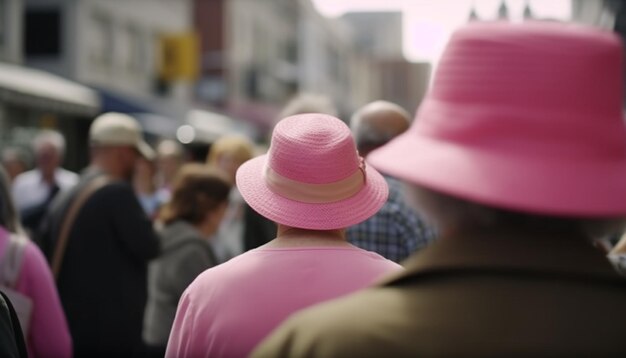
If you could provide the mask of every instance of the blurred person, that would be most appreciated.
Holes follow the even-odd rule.
[[[231,184],[230,179],[220,170],[200,164],[185,164],[172,182],[172,198],[163,208],[159,215],[164,227],[160,232],[161,254],[157,259],[150,263],[148,278],[148,300],[143,329],[144,342],[150,347],[155,356],[164,356],[169,335],[175,315],[178,302],[184,290],[202,272],[218,263],[209,240],[217,230],[226,210]]]
[[[29,315],[20,317],[28,322],[21,323],[29,357],[72,357],[72,344],[67,323],[50,269],[45,258],[37,246],[25,236],[19,222],[9,189],[9,179],[4,170],[0,167],[0,291],[8,288],[24,296],[31,304]]]
[[[2,150],[2,164],[9,178],[10,183],[13,183],[14,179],[20,174],[28,170],[29,168],[29,162],[28,155],[24,151],[19,148],[15,147],[9,147]]]
[[[171,140],[162,140],[157,147],[157,164],[159,179],[158,183],[159,187],[158,190],[161,201],[166,202],[168,201],[171,194],[171,186],[173,181],[184,161],[184,152],[182,147],[178,142]]]
[[[591,241],[617,229],[626,213],[626,132],[622,116],[622,44],[616,35],[606,31],[570,24],[536,22],[519,24],[501,23],[476,23],[455,31],[441,59],[434,81],[410,130],[368,156],[371,164],[407,182],[407,195],[423,213],[434,220],[439,230],[439,239],[404,262],[406,271],[362,292],[296,314],[259,346],[252,357],[339,357],[478,356],[482,357],[531,356],[626,356],[621,325],[626,317],[626,282],[615,273],[603,254]]]
[[[65,150],[65,139],[61,133],[51,130],[44,130],[33,139],[33,150],[35,154],[36,168],[18,175],[13,182],[12,190],[15,203],[21,214],[22,224],[32,232],[37,230],[48,206],[60,190],[68,190],[78,183],[78,175],[61,167]]]
[[[144,211],[149,218],[154,219],[156,218],[159,209],[165,201],[158,192],[156,184],[157,169],[156,166],[155,161],[140,157],[137,160],[135,167],[135,173],[133,177],[133,188]]]
[[[159,249],[156,235],[131,186],[135,165],[140,155],[151,161],[154,157],[154,152],[143,139],[141,127],[135,119],[125,114],[110,112],[101,115],[95,119],[90,128],[91,163],[76,187],[55,200],[43,225],[42,246],[51,263],[74,342],[75,357],[108,357],[129,356],[142,345],[141,337],[145,305],[147,297],[147,271],[148,261],[156,257]]]
[[[340,296],[367,286],[383,275],[401,270],[400,266],[375,253],[360,249],[346,242],[345,228],[362,221],[374,214],[385,202],[388,191],[384,178],[359,157],[348,127],[340,119],[322,114],[305,114],[286,118],[279,122],[273,132],[269,153],[246,162],[237,171],[237,185],[247,203],[255,210],[278,224],[277,238],[263,246],[240,255],[225,263],[205,271],[189,286],[181,298],[168,345],[166,357],[197,357],[201,356],[244,357],[266,335],[293,312],[316,303]]]
[[[244,252],[262,245],[273,239],[276,232],[275,225],[251,209],[244,200],[236,187],[232,188],[228,208],[215,238],[211,241],[219,261],[223,262]],[[227,173],[230,179],[234,184],[236,172],[240,165],[254,157],[254,144],[245,136],[237,134],[229,134],[221,137],[212,144],[207,157],[207,163],[221,169]]]
[[[374,216],[363,222],[348,228],[347,237],[349,242],[361,248],[379,253],[384,257],[396,262],[402,261],[412,253],[424,247],[434,240],[435,235],[433,231],[406,202],[400,181],[390,175],[384,175],[389,187],[389,196],[386,203]],[[375,101],[364,106],[355,112],[351,118],[350,125],[359,152],[366,160],[370,152],[382,146],[408,129],[411,121],[409,113],[398,105],[385,101]]]

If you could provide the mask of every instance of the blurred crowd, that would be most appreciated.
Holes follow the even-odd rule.
[[[57,130],[42,130],[33,140],[30,153],[14,147],[3,150],[0,177],[0,291],[5,293],[0,315],[14,314],[0,325],[0,353],[37,357],[217,357],[384,356],[613,355],[626,352],[619,342],[626,286],[619,275],[626,273],[626,239],[621,241],[626,205],[626,131],[622,117],[622,47],[615,35],[574,25],[532,24],[472,24],[458,31],[449,43],[430,91],[416,115],[394,103],[378,100],[363,106],[341,121],[330,97],[305,93],[285,104],[266,149],[241,133],[228,133],[212,143],[205,162],[192,161],[183,144],[167,138],[150,147],[137,120],[126,113],[104,113],[93,120],[89,133],[90,164],[78,174],[64,169],[65,139]]]

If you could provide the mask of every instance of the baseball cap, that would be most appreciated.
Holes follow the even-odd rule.
[[[108,112],[97,117],[91,125],[89,133],[89,139],[91,144],[100,145],[127,145],[135,147],[144,158],[151,160],[155,157],[155,152],[143,139],[142,130],[137,120],[130,116],[122,113],[112,112]]]

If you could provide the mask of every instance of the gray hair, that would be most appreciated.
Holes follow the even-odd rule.
[[[593,218],[548,216],[540,214],[517,212],[485,205],[440,193],[414,184],[405,184],[408,201],[432,224],[441,232],[454,231],[468,231],[472,229],[487,229],[504,225],[513,229],[523,227],[544,230],[553,230],[574,232],[583,235],[591,240],[602,239],[623,231],[626,221],[620,217]]]
[[[36,153],[45,144],[51,144],[58,152],[60,157],[63,157],[65,150],[66,143],[64,138],[62,134],[57,131],[53,130],[43,130],[34,138],[33,143],[33,149]]]
[[[370,103],[362,107],[353,114],[350,120],[350,127],[358,149],[362,149],[366,147],[378,147],[385,144],[395,137],[399,133],[391,129],[375,127],[370,122],[363,119],[374,110],[394,112],[406,120],[410,126],[411,121],[411,117],[408,111],[396,104],[391,102],[381,100]]]

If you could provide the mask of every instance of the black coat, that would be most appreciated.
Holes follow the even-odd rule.
[[[97,356],[124,357],[136,350],[140,344],[144,309],[147,297],[147,262],[158,255],[158,240],[150,222],[141,207],[129,183],[117,181],[107,185],[93,193],[80,210],[71,229],[63,261],[57,282],[60,297],[66,313],[74,344],[75,357],[92,357]],[[62,221],[71,203],[78,194],[97,174],[90,173],[84,176],[78,186],[53,202],[43,227],[42,247],[47,257],[51,258]]]

